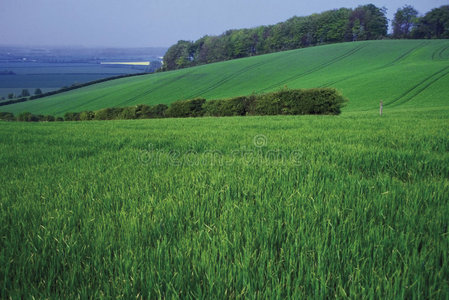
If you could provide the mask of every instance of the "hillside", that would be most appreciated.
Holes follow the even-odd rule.
[[[345,111],[365,110],[377,108],[379,101],[383,100],[386,107],[410,106],[415,107],[441,106],[449,104],[449,40],[394,40],[392,41],[373,41],[337,44],[283,52],[229,61],[174,71],[116,80],[37,100],[1,107],[0,110],[16,113],[27,111],[34,113],[61,115],[69,111],[95,110],[106,107],[148,104],[170,103],[176,100],[203,97],[207,100],[276,90],[284,86],[292,88],[335,87],[350,99]]]

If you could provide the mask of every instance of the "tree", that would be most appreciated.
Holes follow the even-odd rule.
[[[38,89],[35,89],[34,94],[35,95],[42,95],[42,90],[40,88],[36,88]]]
[[[30,96],[30,91],[29,93],[28,89],[23,89],[21,95],[21,97],[26,97]]]
[[[9,93],[8,95],[8,99],[13,99],[15,97],[14,93]]]
[[[449,38],[449,5],[436,8],[427,13],[425,16],[419,19],[412,33],[413,38],[431,38],[442,39]]]
[[[189,41],[178,41],[178,43],[174,45],[169,48],[164,56],[163,62],[164,64],[164,69],[169,70],[179,69],[187,67],[192,65],[191,62],[193,61],[194,55],[191,51],[191,47],[193,46],[193,43]]]
[[[409,5],[405,5],[403,8],[399,8],[395,14],[392,24],[393,26],[393,38],[411,38],[411,32],[416,25],[418,21],[418,11],[413,8],[413,7]]]
[[[372,4],[360,6],[355,9],[350,17],[350,27],[352,28],[353,38],[354,41],[359,40],[372,40],[379,39],[386,36],[388,27],[388,21],[386,17],[386,8],[379,8]]]

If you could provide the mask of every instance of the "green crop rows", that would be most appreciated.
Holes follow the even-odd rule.
[[[329,45],[283,52],[235,60],[175,71],[116,80],[29,102],[0,107],[1,111],[17,113],[28,111],[35,114],[49,114],[62,116],[66,112],[77,112],[87,110],[96,110],[108,107],[121,107],[140,104],[166,104],[179,100],[203,97],[209,100],[225,98],[277,90],[285,86],[295,88],[335,87],[351,100],[347,107],[346,111],[373,109],[382,99],[386,105],[406,105],[410,107],[439,106],[447,102],[449,82],[449,40],[403,40],[401,41],[372,41]]]
[[[344,113],[340,116],[284,116],[47,123],[0,123],[1,200],[0,205],[0,298],[7,298],[183,298],[347,298],[447,298],[449,294],[449,137],[448,132],[449,110],[448,106],[437,108],[386,108],[384,117],[379,117],[376,111]]]

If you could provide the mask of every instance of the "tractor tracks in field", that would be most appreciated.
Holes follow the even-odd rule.
[[[310,69],[306,72],[294,75],[287,78],[269,86],[263,89],[259,90],[259,92],[263,92],[285,84],[289,82],[311,74],[321,70],[332,65],[341,61],[353,55],[359,51],[363,48],[364,48],[368,45],[361,45],[355,48],[354,48],[343,54],[328,61]]]
[[[350,79],[355,78],[362,75],[367,73],[368,72],[373,72],[397,65],[399,63],[404,60],[408,57],[414,52],[426,46],[431,42],[427,41],[426,41],[419,44],[407,51],[403,53],[392,61],[382,66],[367,70],[363,72],[352,75],[350,75],[334,81],[328,82],[318,87],[320,87],[320,88],[324,87],[328,87],[334,84]]]
[[[245,67],[236,72],[226,76],[213,84],[191,94],[185,97],[187,99],[196,98],[194,97],[199,97],[223,85],[236,77],[253,70],[267,63],[264,61],[260,62],[256,63]]]
[[[381,69],[393,66],[404,60],[414,52],[426,46],[431,43],[429,41],[425,41],[417,45],[411,49],[407,51],[401,55],[391,62],[381,67],[378,68]]]
[[[436,61],[439,60],[448,60],[449,58],[449,54],[448,52],[448,56],[444,56],[444,52],[449,49],[449,44],[445,45],[442,45],[444,46],[440,48],[435,51],[434,52],[432,55],[432,60]]]
[[[384,106],[396,106],[404,104],[410,101],[438,81],[449,74],[449,65],[443,68],[427,77],[407,90],[402,94],[390,102],[385,104]]]
[[[188,73],[178,76],[175,77],[166,81],[162,84],[157,85],[145,90],[141,93],[134,96],[130,98],[127,98],[126,100],[116,104],[117,105],[124,105],[129,103],[133,101],[146,96],[160,89],[168,84],[170,84],[182,79],[188,76],[192,72],[188,72]]]

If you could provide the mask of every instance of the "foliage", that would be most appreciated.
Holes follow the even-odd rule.
[[[206,36],[194,42],[186,41],[181,41],[169,48],[164,58],[164,70],[172,70],[214,62],[263,54],[323,44],[350,41],[379,39],[387,35],[387,19],[385,15],[386,11],[370,4],[358,7],[354,10],[344,8],[324,12],[306,17],[294,17],[284,22],[269,26],[262,26],[250,29],[230,30],[219,36]]]
[[[393,27],[393,38],[411,38],[411,33],[415,27],[418,20],[418,11],[413,8],[413,7],[409,5],[405,5],[404,7],[398,9],[395,14],[394,19],[392,23]]]
[[[102,109],[94,112],[90,111],[85,111],[78,113],[66,113],[64,116],[65,121],[113,120],[139,119],[156,118],[179,118],[209,116],[233,116],[256,115],[277,115],[282,114],[286,115],[311,114],[332,114],[336,115],[341,113],[341,109],[347,100],[338,92],[334,89],[326,88],[306,90],[292,90],[285,88],[277,92],[256,95],[236,97],[231,99],[215,100],[207,101],[201,98],[188,100],[182,100],[171,103],[170,106],[162,104],[154,106],[141,105],[121,108],[116,107]],[[45,121],[48,119],[38,118],[38,120]],[[20,121],[29,121],[26,119],[17,119]]]
[[[208,101],[203,104],[204,116],[243,116],[247,114],[247,110],[246,109],[245,104],[248,100],[248,97],[244,96],[242,97],[238,97],[230,99],[218,100],[212,100]]]
[[[165,111],[165,115],[170,118],[194,117],[203,116],[203,111],[202,106],[207,100],[200,98],[196,98],[198,99],[186,100],[178,101],[171,103],[167,110]]]
[[[0,120],[9,121],[15,121],[16,119],[12,113],[8,112],[0,112]]]
[[[420,18],[417,24],[412,33],[414,38],[424,38],[449,39],[449,5],[438,7],[427,13],[424,17]]]
[[[28,89],[23,89],[21,93],[20,97],[29,97],[30,95],[30,93]]]
[[[64,114],[64,121],[80,121],[80,113],[72,112],[68,112]]]
[[[79,116],[80,121],[86,121],[93,120],[95,117],[95,113],[92,111],[84,111],[80,113]]]

